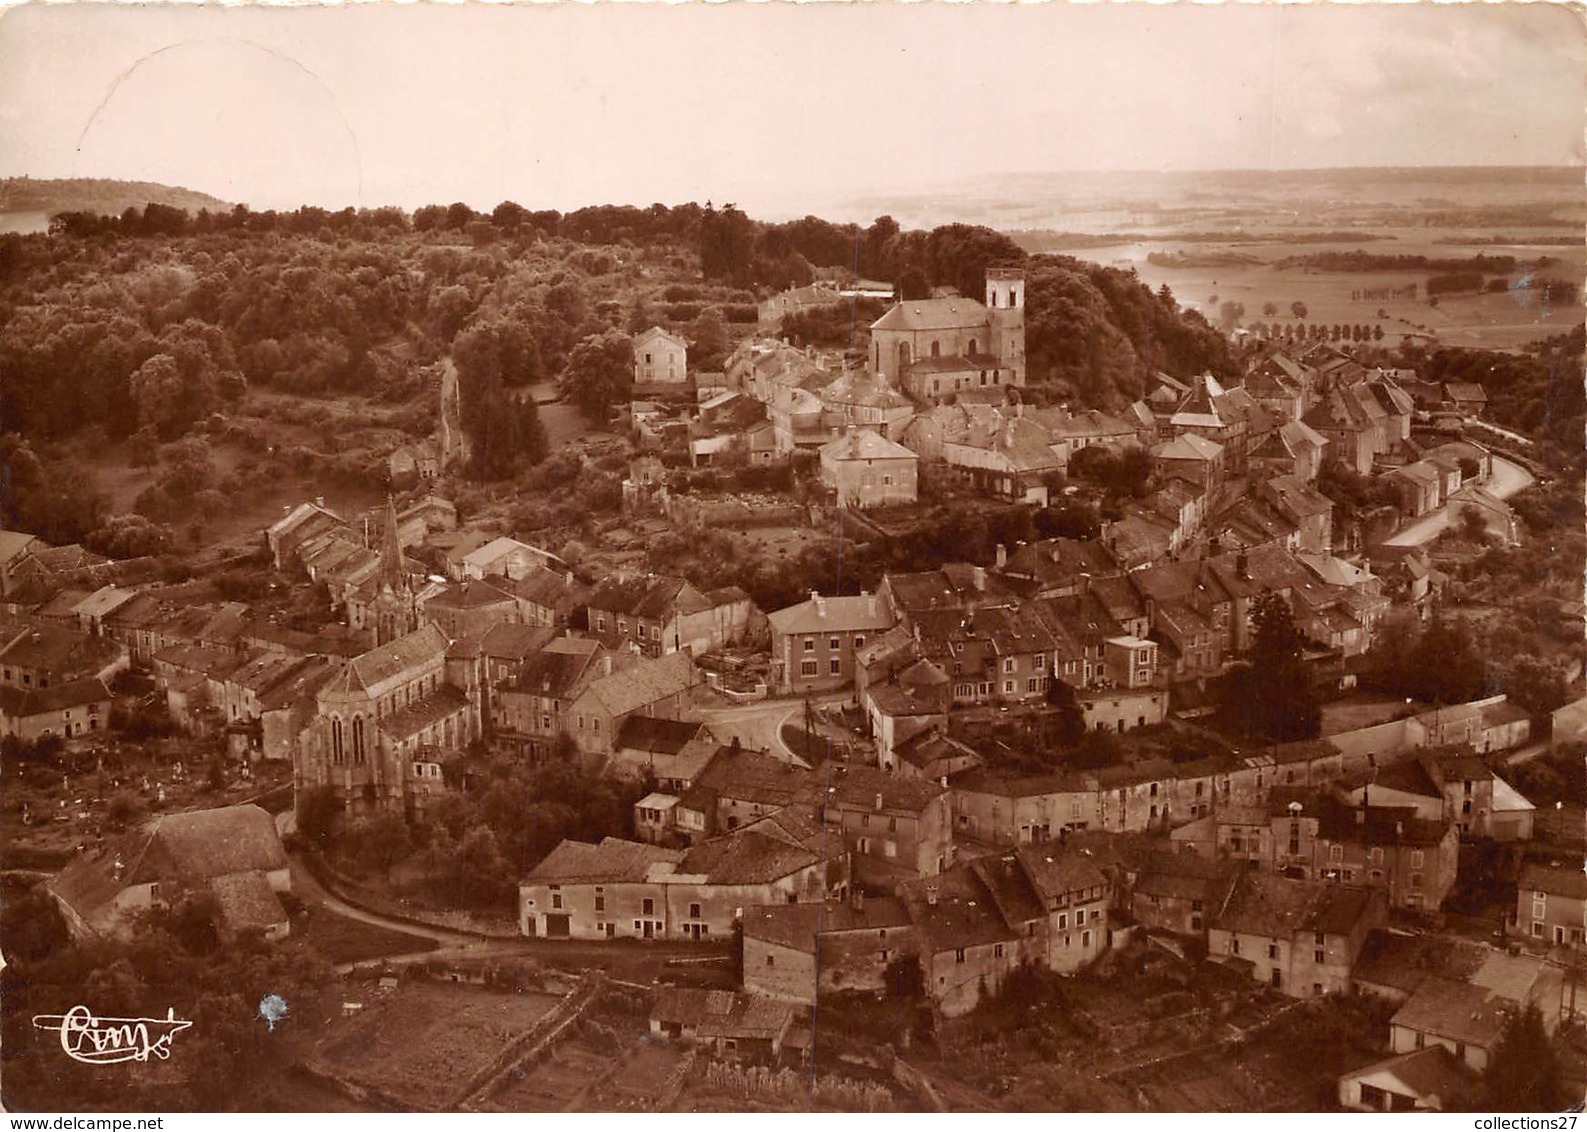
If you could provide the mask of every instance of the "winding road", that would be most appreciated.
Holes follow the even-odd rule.
[[[789,748],[781,739],[781,728],[786,722],[802,725],[805,701],[801,699],[777,699],[737,706],[698,709],[698,717],[709,725],[719,741],[728,742],[735,736],[746,749],[767,751],[775,757],[800,766],[809,765]],[[811,703],[818,707],[849,702],[854,698],[847,690],[811,696]]]
[[[1501,500],[1508,499],[1533,484],[1535,478],[1526,469],[1511,461],[1496,455],[1492,458],[1492,473],[1488,480],[1479,486]],[[1406,526],[1384,543],[1390,546],[1419,546],[1434,540],[1447,529],[1451,520],[1448,504]]]

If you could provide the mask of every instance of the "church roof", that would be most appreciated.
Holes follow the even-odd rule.
[[[987,307],[977,301],[960,297],[903,301],[896,304],[871,326],[872,330],[899,330],[910,331],[955,329],[988,325]]]

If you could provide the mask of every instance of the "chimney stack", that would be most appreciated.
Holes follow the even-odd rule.
[[[609,654],[602,657],[602,661],[601,665],[603,675],[608,676],[612,674],[613,668],[613,657]]]
[[[874,795],[874,806],[877,811],[883,810],[884,801],[883,794],[879,792]]]
[[[1005,568],[1007,563],[1007,549],[1005,544],[999,543],[996,547],[996,553],[995,560],[997,569],[1001,570]]]

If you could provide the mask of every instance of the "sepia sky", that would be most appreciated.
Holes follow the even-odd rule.
[[[717,4],[360,5],[336,8],[20,5],[0,15],[0,175],[103,176],[174,183],[262,207],[467,203],[487,208],[508,197],[532,208],[715,198],[766,211],[796,200],[817,204],[845,193],[921,187],[1007,171],[1582,163],[1587,50],[1582,13],[1551,4],[1274,5],[761,3]]]

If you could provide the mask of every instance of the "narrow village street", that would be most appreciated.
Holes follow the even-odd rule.
[[[1451,521],[1450,508],[1447,504],[1410,524],[1385,541],[1386,546],[1419,546],[1433,541],[1449,527]],[[1497,498],[1507,500],[1533,484],[1536,480],[1527,470],[1514,462],[1494,454],[1492,461],[1493,469],[1491,477],[1482,487]]]

